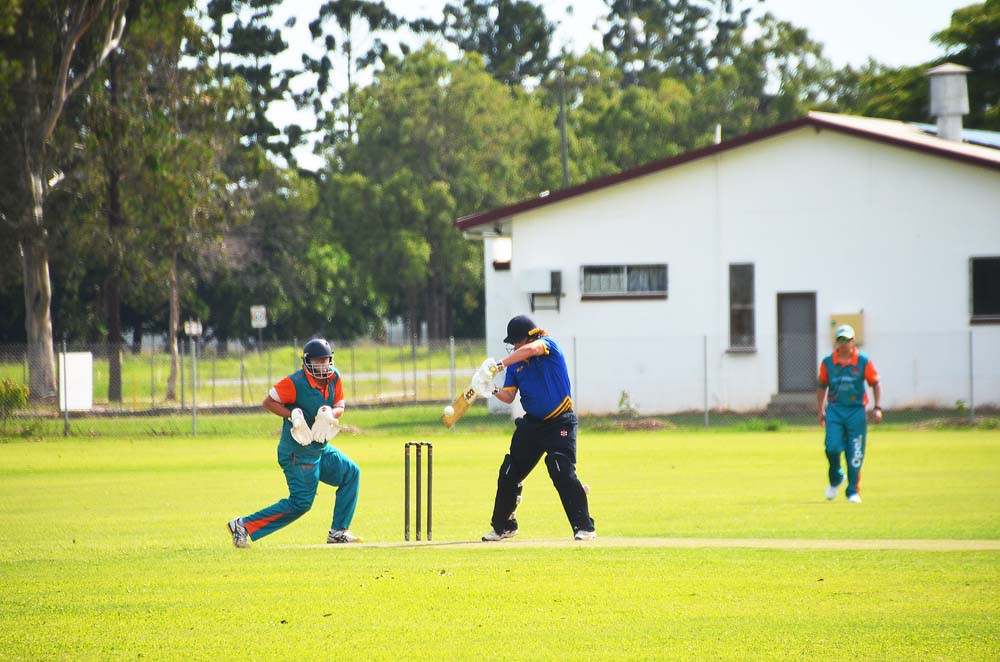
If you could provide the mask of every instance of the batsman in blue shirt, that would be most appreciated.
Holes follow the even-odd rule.
[[[576,442],[578,422],[572,407],[570,382],[565,358],[557,343],[528,317],[520,314],[509,321],[504,342],[514,348],[501,362],[489,357],[477,371],[473,381],[475,389],[483,395],[493,395],[505,403],[511,404],[519,391],[525,415],[515,420],[515,428],[508,453],[501,464],[490,530],[481,539],[487,542],[498,541],[518,534],[518,526],[515,513],[521,495],[523,482],[544,455],[546,468],[559,496],[576,540],[590,540],[596,537],[594,521],[590,516],[587,493],[576,472]],[[506,372],[502,389],[492,385],[492,378],[500,372]]]

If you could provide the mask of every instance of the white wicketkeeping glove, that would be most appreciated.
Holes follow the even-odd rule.
[[[324,443],[335,437],[340,432],[340,422],[333,414],[333,409],[329,406],[321,406],[317,413],[312,430],[312,437],[313,441]]]
[[[301,445],[306,446],[312,443],[313,439],[312,432],[307,424],[303,413],[300,407],[293,410],[290,418],[291,426],[291,435],[295,441]]]

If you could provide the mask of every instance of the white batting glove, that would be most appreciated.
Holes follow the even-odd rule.
[[[290,420],[292,428],[291,435],[296,442],[303,446],[307,446],[312,443],[313,439],[312,433],[305,420],[304,414],[300,408],[292,410]]]
[[[480,397],[489,397],[496,394],[498,392],[499,388],[491,382],[490,378],[483,376],[478,370],[473,377],[470,386]]]
[[[324,443],[335,437],[340,432],[340,423],[338,419],[334,417],[332,407],[324,405],[318,410],[312,430],[312,440],[318,442]]]
[[[479,369],[484,371],[484,373],[488,373],[491,378],[505,369],[504,363],[491,357],[484,360]]]

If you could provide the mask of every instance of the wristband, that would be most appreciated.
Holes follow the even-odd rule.
[[[875,406],[873,409],[873,411],[877,411],[881,412],[882,411],[882,407],[879,406]]]

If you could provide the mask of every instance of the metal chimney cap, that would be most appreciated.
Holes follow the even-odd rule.
[[[970,73],[973,69],[954,63],[945,63],[925,71],[925,75],[929,76],[955,74],[965,74]]]

